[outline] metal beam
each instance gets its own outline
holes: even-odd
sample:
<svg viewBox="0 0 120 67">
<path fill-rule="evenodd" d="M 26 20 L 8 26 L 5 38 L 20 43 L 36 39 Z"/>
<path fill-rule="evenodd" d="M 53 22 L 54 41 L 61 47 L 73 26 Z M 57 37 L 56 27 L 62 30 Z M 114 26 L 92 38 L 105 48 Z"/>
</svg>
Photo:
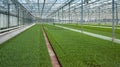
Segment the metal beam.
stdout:
<svg viewBox="0 0 120 67">
<path fill-rule="evenodd" d="M 41 13 L 41 17 L 42 17 L 45 5 L 46 0 L 44 0 L 44 1 Z"/>
<path fill-rule="evenodd" d="M 49 12 L 53 6 L 54 6 L 57 1 L 58 0 L 55 0 L 55 1 L 52 5 L 48 10 L 47 12 Z"/>
<path fill-rule="evenodd" d="M 8 29 L 10 26 L 10 4 L 8 2 Z"/>
<path fill-rule="evenodd" d="M 112 0 L 112 42 L 114 42 L 115 36 L 115 16 L 114 18 L 115 14 L 115 10 L 114 12 L 115 3 L 114 0 Z"/>
<path fill-rule="evenodd" d="M 83 18 L 83 0 L 81 0 L 81 31 L 83 31 L 83 23 L 84 25 Z"/>
<path fill-rule="evenodd" d="M 47 16 L 49 16 L 55 13 L 60 10 L 66 6 L 70 3 L 74 1 L 75 0 L 69 0 L 71 1 L 68 0 L 66 1 L 67 3 L 62 6 L 61 7 L 54 11 L 49 15 Z M 70 2 L 68 2 L 68 1 L 69 1 Z"/>
</svg>

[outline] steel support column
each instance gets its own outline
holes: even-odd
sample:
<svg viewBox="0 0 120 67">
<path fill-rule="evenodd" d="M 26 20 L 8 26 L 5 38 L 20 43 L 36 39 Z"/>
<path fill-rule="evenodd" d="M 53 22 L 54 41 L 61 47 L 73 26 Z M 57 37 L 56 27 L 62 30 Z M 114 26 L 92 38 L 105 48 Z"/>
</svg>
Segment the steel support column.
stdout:
<svg viewBox="0 0 120 67">
<path fill-rule="evenodd" d="M 116 5 L 116 27 L 118 24 L 118 8 L 117 3 L 115 3 Z"/>
<path fill-rule="evenodd" d="M 114 0 L 112 0 L 112 42 L 114 42 L 115 36 L 115 13 L 114 9 L 115 5 Z"/>
<path fill-rule="evenodd" d="M 100 10 L 101 10 L 99 6 L 99 19 L 98 21 L 100 26 L 101 22 L 101 11 Z"/>
<path fill-rule="evenodd" d="M 62 9 L 62 23 L 63 21 L 63 7 Z"/>
<path fill-rule="evenodd" d="M 7 25 L 9 29 L 10 25 L 10 4 L 8 2 L 8 25 Z"/>
<path fill-rule="evenodd" d="M 83 31 L 83 22 L 84 24 L 83 19 L 83 0 L 81 0 L 81 31 Z"/>
<path fill-rule="evenodd" d="M 59 21 L 59 10 L 58 12 L 58 23 Z"/>
<path fill-rule="evenodd" d="M 17 25 L 19 26 L 19 12 L 20 14 L 19 8 L 19 4 L 18 6 L 18 15 L 17 19 L 18 17 L 17 22 L 18 24 Z"/>
<path fill-rule="evenodd" d="M 71 23 L 71 15 L 70 6 L 70 2 L 69 4 L 69 23 Z"/>
</svg>

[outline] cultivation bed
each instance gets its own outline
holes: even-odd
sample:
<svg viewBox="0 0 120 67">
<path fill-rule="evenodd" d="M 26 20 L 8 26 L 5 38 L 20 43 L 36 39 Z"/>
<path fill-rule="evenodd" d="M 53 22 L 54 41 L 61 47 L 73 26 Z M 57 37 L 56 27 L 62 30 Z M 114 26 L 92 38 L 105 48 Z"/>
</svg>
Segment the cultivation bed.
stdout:
<svg viewBox="0 0 120 67">
<path fill-rule="evenodd" d="M 94 37 L 99 38 L 105 40 L 112 41 L 113 43 L 112 39 L 113 40 L 111 37 L 109 37 L 97 34 L 85 31 L 81 30 L 79 30 L 75 29 L 62 26 L 58 25 L 54 25 L 57 27 L 58 27 L 69 30 L 76 32 L 77 32 L 88 35 Z M 116 43 L 120 44 L 120 39 L 114 39 L 114 44 L 115 43 Z"/>
<path fill-rule="evenodd" d="M 108 28 L 104 28 L 96 27 L 87 26 L 83 26 L 83 30 L 86 31 L 93 33 L 102 35 L 110 37 L 112 37 L 112 29 Z M 76 29 L 81 30 L 81 26 L 80 25 L 70 24 L 59 24 L 62 26 L 68 27 Z M 120 29 L 116 29 L 115 32 L 115 34 L 116 38 L 120 39 Z"/>
<path fill-rule="evenodd" d="M 0 67 L 52 67 L 48 53 L 45 42 L 44 37 L 42 32 L 42 28 L 41 25 L 36 25 L 23 32 L 15 37 L 0 45 Z"/>
<path fill-rule="evenodd" d="M 79 33 L 63 29 L 64 28 L 60 28 L 53 25 L 45 25 L 45 29 L 49 38 L 50 41 L 55 51 L 60 62 L 63 67 L 119 67 L 120 65 L 120 52 L 119 54 L 120 50 L 120 44 L 113 43 L 109 41 L 104 40 L 97 38 L 89 36 Z"/>
</svg>

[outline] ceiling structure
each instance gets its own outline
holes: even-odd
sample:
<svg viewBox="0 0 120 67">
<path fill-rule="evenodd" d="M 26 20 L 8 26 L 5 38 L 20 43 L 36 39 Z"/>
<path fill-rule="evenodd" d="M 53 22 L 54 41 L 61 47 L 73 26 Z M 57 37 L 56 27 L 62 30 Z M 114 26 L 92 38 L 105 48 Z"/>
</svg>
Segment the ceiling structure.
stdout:
<svg viewBox="0 0 120 67">
<path fill-rule="evenodd" d="M 61 6 L 66 2 L 70 0 L 17 0 L 22 4 L 23 4 L 24 7 L 28 9 L 27 10 L 31 12 L 34 16 L 39 17 L 40 17 L 44 18 L 52 12 L 59 8 Z"/>
<path fill-rule="evenodd" d="M 18 0 L 30 13 L 36 17 L 42 18 L 46 18 L 47 17 L 55 14 L 61 10 L 65 11 L 69 11 L 69 7 L 71 12 L 75 10 L 76 9 L 78 9 L 79 12 L 81 10 L 79 9 L 81 6 L 81 0 Z M 99 7 L 102 9 L 104 10 L 105 9 L 111 9 L 112 7 L 111 3 L 112 5 L 112 0 L 83 0 L 83 6 L 85 6 L 84 9 L 84 11 L 87 11 L 87 9 L 91 9 L 92 12 L 92 10 L 95 11 L 93 10 L 99 11 L 98 8 Z M 116 4 L 118 2 L 120 2 L 119 0 L 115 0 Z M 87 1 L 89 2 L 84 2 Z M 103 8 L 100 7 L 105 7 Z"/>
</svg>

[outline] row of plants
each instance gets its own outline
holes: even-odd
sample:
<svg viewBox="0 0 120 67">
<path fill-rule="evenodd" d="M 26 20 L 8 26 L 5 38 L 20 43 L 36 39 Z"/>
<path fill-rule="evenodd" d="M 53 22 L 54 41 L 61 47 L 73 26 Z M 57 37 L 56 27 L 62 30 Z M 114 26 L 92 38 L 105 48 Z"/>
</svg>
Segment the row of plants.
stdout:
<svg viewBox="0 0 120 67">
<path fill-rule="evenodd" d="M 102 27 L 112 27 L 112 24 L 98 24 L 97 22 L 96 24 L 92 24 L 92 22 L 90 22 L 89 24 L 84 23 L 84 25 L 89 25 L 89 26 L 102 26 Z M 71 25 L 77 25 L 80 24 L 80 22 L 79 23 L 72 22 L 72 23 L 66 23 Z M 120 28 L 120 24 L 117 25 L 115 24 L 115 27 Z M 58 25 L 59 23 L 57 23 Z M 95 23 L 95 22 L 94 22 Z"/>
<path fill-rule="evenodd" d="M 104 40 L 90 36 L 80 33 L 71 31 L 70 30 L 66 30 L 62 28 L 57 27 L 53 25 L 44 25 L 46 31 L 49 39 L 60 62 L 62 66 L 63 67 L 119 67 L 120 65 L 120 44 L 113 43 L 109 41 Z"/>
<path fill-rule="evenodd" d="M 82 25 L 84 26 L 72 24 L 57 24 L 59 25 L 68 27 L 80 30 L 82 30 L 94 33 L 106 36 L 111 37 L 112 37 L 112 28 L 106 28 L 98 27 L 86 26 Z M 120 39 L 120 29 L 115 29 L 115 34 L 116 38 Z"/>
<path fill-rule="evenodd" d="M 44 38 L 42 31 L 42 26 L 38 24 L 39 25 L 36 25 L 23 32 L 15 37 L 0 45 L 0 67 L 52 67 L 51 64 L 47 49 Z"/>
</svg>

